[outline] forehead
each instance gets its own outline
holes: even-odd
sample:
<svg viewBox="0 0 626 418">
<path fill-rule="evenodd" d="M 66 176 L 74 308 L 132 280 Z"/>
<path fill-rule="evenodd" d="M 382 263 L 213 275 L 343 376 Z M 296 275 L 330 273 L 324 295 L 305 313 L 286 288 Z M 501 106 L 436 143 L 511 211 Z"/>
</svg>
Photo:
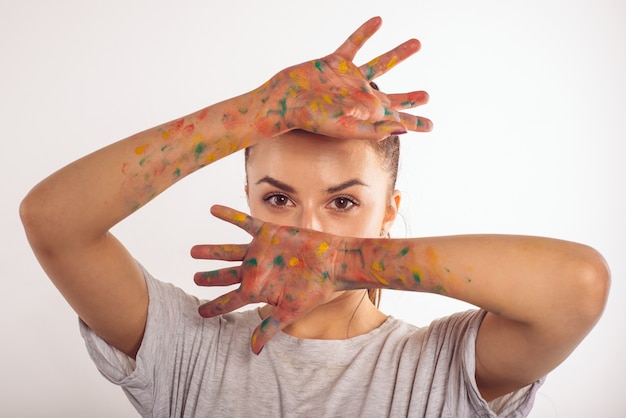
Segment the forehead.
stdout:
<svg viewBox="0 0 626 418">
<path fill-rule="evenodd" d="M 284 178 L 297 176 L 305 174 L 309 177 L 316 177 L 320 179 L 334 179 L 340 181 L 348 177 L 368 178 L 385 176 L 377 153 L 370 143 L 364 140 L 350 139 L 335 139 L 307 132 L 295 131 L 255 145 L 250 151 L 249 160 L 246 168 L 249 176 L 259 178 L 269 174 L 279 175 Z"/>
</svg>

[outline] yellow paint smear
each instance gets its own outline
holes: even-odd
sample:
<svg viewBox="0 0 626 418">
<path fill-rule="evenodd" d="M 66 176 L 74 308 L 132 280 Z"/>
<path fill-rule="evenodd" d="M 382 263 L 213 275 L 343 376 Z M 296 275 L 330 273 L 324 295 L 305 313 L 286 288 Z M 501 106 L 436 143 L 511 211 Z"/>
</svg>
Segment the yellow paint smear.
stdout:
<svg viewBox="0 0 626 418">
<path fill-rule="evenodd" d="M 143 145 L 136 147 L 134 151 L 137 155 L 141 155 L 145 152 L 149 145 L 150 144 L 143 144 Z"/>
<path fill-rule="evenodd" d="M 383 271 L 383 266 L 381 262 L 376 262 L 372 264 L 371 268 L 376 271 Z"/>
<path fill-rule="evenodd" d="M 299 259 L 295 257 L 294 257 L 289 260 L 289 265 L 292 267 L 294 267 L 298 265 L 299 263 Z"/>
<path fill-rule="evenodd" d="M 318 254 L 323 254 L 328 250 L 329 246 L 325 241 L 322 241 L 319 245 L 317 251 Z"/>
<path fill-rule="evenodd" d="M 381 283 L 385 285 L 389 285 L 389 282 L 384 279 L 383 277 L 376 273 L 372 273 L 375 278 Z"/>
<path fill-rule="evenodd" d="M 398 59 L 395 55 L 387 64 L 387 69 L 391 69 L 392 68 L 397 64 L 398 60 Z"/>
<path fill-rule="evenodd" d="M 246 219 L 246 215 L 242 213 L 238 212 L 232 216 L 232 218 L 233 220 L 239 222 L 244 222 Z"/>
<path fill-rule="evenodd" d="M 348 70 L 348 65 L 346 61 L 342 61 L 339 63 L 338 70 L 340 74 L 345 74 Z"/>
</svg>

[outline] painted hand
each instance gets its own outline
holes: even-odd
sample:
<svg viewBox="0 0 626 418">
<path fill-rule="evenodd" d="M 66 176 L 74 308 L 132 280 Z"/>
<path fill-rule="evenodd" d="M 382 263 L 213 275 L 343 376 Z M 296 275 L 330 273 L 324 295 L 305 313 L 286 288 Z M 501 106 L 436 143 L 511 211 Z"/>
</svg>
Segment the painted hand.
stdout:
<svg viewBox="0 0 626 418">
<path fill-rule="evenodd" d="M 425 118 L 412 115 L 401 111 L 427 103 L 429 95 L 422 91 L 387 95 L 372 88 L 370 82 L 418 51 L 421 46 L 418 40 L 412 39 L 359 67 L 352 62 L 356 54 L 364 44 L 381 27 L 382 19 L 375 17 L 366 22 L 349 37 L 335 52 L 325 57 L 288 68 L 280 72 L 259 89 L 263 101 L 266 105 L 256 121 L 257 129 L 269 137 L 297 128 L 337 138 L 358 138 L 380 140 L 392 134 L 404 133 L 408 130 L 425 132 L 432 130 L 432 122 Z"/>
<path fill-rule="evenodd" d="M 260 221 L 245 214 L 223 206 L 214 206 L 211 210 L 212 214 L 245 230 L 253 236 L 252 243 L 243 245 L 199 245 L 192 248 L 191 253 L 194 258 L 241 261 L 241 266 L 196 274 L 194 278 L 196 284 L 203 286 L 223 286 L 241 283 L 240 287 L 200 306 L 199 313 L 204 317 L 211 317 L 230 312 L 250 303 L 264 302 L 274 306 L 274 310 L 254 331 L 251 342 L 253 352 L 258 354 L 266 342 L 296 319 L 329 299 L 336 290 L 341 290 L 334 279 L 335 244 L 342 238 L 320 232 L 277 225 Z"/>
</svg>

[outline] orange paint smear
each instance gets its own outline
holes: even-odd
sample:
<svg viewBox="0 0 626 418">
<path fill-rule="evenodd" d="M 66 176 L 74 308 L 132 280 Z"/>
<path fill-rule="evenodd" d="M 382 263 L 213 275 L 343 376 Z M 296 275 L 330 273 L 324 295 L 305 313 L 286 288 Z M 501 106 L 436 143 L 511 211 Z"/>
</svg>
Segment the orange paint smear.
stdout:
<svg viewBox="0 0 626 418">
<path fill-rule="evenodd" d="M 242 123 L 242 118 L 240 117 L 235 113 L 231 113 L 229 114 L 225 114 L 222 119 L 222 123 L 225 129 L 230 131 L 235 129 L 241 125 Z"/>
</svg>

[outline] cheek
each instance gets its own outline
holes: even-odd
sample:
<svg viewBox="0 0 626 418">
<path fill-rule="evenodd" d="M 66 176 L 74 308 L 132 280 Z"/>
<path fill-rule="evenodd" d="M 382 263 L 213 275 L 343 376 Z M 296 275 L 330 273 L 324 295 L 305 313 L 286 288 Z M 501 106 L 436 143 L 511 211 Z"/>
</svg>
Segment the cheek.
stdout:
<svg viewBox="0 0 626 418">
<path fill-rule="evenodd" d="M 380 233 L 383 222 L 385 210 L 381 204 L 380 207 L 363 208 L 353 215 L 345 217 L 340 217 L 333 219 L 332 231 L 338 235 L 348 236 L 362 238 L 376 238 L 380 237 Z"/>
</svg>

